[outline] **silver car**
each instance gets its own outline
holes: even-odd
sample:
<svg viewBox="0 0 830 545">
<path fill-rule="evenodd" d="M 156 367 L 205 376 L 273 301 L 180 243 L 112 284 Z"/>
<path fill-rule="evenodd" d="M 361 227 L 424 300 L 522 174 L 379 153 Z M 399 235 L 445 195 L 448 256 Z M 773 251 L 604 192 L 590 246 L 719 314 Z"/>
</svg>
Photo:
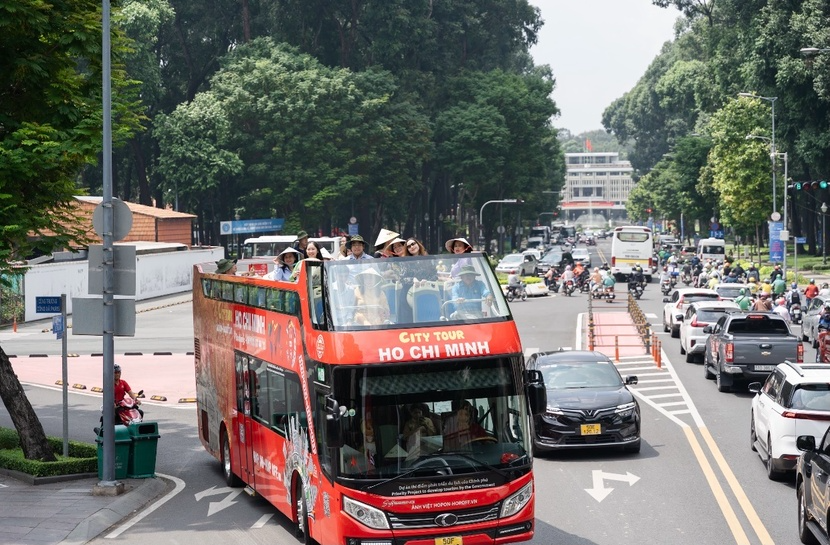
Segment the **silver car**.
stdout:
<svg viewBox="0 0 830 545">
<path fill-rule="evenodd" d="M 526 276 L 535 275 L 538 261 L 533 254 L 517 254 L 506 255 L 498 264 L 495 269 L 497 273 L 510 274 L 518 274 L 521 276 Z"/>
</svg>

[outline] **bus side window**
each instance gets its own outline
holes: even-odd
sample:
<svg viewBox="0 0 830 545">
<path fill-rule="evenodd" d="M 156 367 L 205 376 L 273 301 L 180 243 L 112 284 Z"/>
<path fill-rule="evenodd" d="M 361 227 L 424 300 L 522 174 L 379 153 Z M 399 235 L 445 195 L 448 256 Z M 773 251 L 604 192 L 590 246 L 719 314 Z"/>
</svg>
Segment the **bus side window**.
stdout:
<svg viewBox="0 0 830 545">
<path fill-rule="evenodd" d="M 287 426 L 287 410 L 285 376 L 280 373 L 276 373 L 269 368 L 268 374 L 270 399 L 270 426 L 274 429 L 284 434 Z"/>
</svg>

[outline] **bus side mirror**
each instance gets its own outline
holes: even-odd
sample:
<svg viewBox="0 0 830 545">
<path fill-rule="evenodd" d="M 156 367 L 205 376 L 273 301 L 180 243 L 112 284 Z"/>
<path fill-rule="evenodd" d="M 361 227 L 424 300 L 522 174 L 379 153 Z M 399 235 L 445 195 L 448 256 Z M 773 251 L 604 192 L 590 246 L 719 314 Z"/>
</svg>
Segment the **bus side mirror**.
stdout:
<svg viewBox="0 0 830 545">
<path fill-rule="evenodd" d="M 524 373 L 526 394 L 530 410 L 532 415 L 537 415 L 542 414 L 546 411 L 547 403 L 546 391 L 541 372 L 537 370 L 526 370 Z"/>
<path fill-rule="evenodd" d="M 328 448 L 341 448 L 344 443 L 342 429 L 340 421 L 341 415 L 340 407 L 336 399 L 331 396 L 326 396 L 326 438 Z"/>
</svg>

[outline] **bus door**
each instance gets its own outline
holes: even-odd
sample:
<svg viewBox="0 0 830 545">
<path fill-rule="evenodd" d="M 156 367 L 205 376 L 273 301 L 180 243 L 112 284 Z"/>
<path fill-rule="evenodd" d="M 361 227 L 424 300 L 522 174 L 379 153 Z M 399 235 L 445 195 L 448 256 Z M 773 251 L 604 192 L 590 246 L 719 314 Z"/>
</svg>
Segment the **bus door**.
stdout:
<svg viewBox="0 0 830 545">
<path fill-rule="evenodd" d="M 256 391 L 256 374 L 252 371 L 249 358 L 237 353 L 236 360 L 237 410 L 238 414 L 236 423 L 238 440 L 233 443 L 233 458 L 240 461 L 240 477 L 247 484 L 255 488 L 253 455 L 254 447 L 254 433 L 252 418 L 252 392 Z"/>
</svg>

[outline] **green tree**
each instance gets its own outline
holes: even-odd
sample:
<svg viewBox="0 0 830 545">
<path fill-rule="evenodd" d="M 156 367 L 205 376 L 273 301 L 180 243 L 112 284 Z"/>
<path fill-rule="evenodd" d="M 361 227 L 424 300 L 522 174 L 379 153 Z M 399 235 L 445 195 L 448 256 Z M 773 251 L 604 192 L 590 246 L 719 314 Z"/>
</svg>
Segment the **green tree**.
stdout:
<svg viewBox="0 0 830 545">
<path fill-rule="evenodd" d="M 49 252 L 56 248 L 65 248 L 84 241 L 85 235 L 74 213 L 73 198 L 78 192 L 74 182 L 81 168 L 95 159 L 101 148 L 101 37 L 100 4 L 92 0 L 53 0 L 47 4 L 38 0 L 2 0 L 0 4 L 0 83 L 0 264 L 0 274 L 9 273 L 19 260 L 27 258 L 34 252 Z M 19 434 L 24 455 L 29 459 L 54 460 L 42 427 L 18 380 L 4 351 L 0 348 L 0 395 Z M 119 63 L 113 63 L 114 139 L 126 138 L 136 125 L 136 117 L 130 111 L 129 84 Z M 113 35 L 113 51 L 125 46 L 123 37 L 117 30 Z"/>
</svg>

